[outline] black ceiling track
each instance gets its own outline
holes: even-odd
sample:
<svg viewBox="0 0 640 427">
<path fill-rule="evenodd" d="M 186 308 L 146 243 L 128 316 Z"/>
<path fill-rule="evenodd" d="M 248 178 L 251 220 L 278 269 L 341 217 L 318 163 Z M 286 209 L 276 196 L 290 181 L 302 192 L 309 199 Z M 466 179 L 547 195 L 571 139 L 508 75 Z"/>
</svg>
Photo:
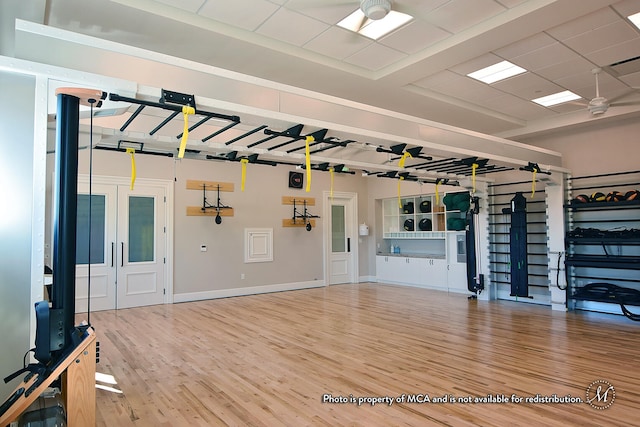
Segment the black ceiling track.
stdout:
<svg viewBox="0 0 640 427">
<path fill-rule="evenodd" d="M 142 111 L 146 107 L 158 108 L 163 110 L 172 111 L 172 115 L 166 118 L 157 126 L 148 133 L 152 135 L 157 132 L 174 118 L 178 114 L 182 112 L 185 105 L 193 107 L 196 114 L 205 117 L 194 126 L 199 126 L 211 118 L 226 120 L 232 122 L 234 125 L 240 122 L 239 116 L 222 114 L 213 112 L 200 110 L 195 107 L 195 98 L 191 95 L 186 95 L 163 90 L 163 95 L 160 102 L 156 102 L 143 100 L 121 96 L 111 92 L 108 98 L 112 101 L 121 102 L 125 102 L 138 105 L 137 109 L 134 112 L 127 120 L 119 130 L 124 131 Z"/>
<path fill-rule="evenodd" d="M 306 149 L 307 143 L 286 147 L 292 144 L 306 141 L 310 137 L 314 139 L 309 142 L 309 154 L 344 148 L 357 141 L 350 139 L 344 140 L 334 137 L 327 137 L 328 129 L 320 129 L 303 135 L 304 124 L 297 124 L 280 131 L 269 129 L 268 125 L 259 125 L 223 143 L 233 151 L 220 155 L 206 155 L 205 159 L 212 160 L 238 162 L 245 158 L 249 163 L 274 166 L 285 165 L 307 168 L 305 164 L 289 161 L 260 159 L 257 153 L 239 157 L 237 150 L 233 150 L 233 144 L 261 131 L 267 136 L 247 144 L 248 149 L 264 144 L 267 151 L 272 151 L 285 147 L 288 154 L 300 152 Z M 121 127 L 119 131 L 124 132 L 145 108 L 156 108 L 169 111 L 169 115 L 149 131 L 149 135 L 154 135 L 168 124 L 188 106 L 201 118 L 189 127 L 187 131 L 193 131 L 211 119 L 227 120 L 228 124 L 201 139 L 205 142 L 228 131 L 241 123 L 240 116 L 222 114 L 198 109 L 194 95 L 178 93 L 163 89 L 159 102 L 130 98 L 113 93 L 109 94 L 110 101 L 125 102 L 138 106 Z M 404 142 L 387 147 L 376 146 L 376 152 L 389 154 L 388 162 L 404 160 L 406 167 L 423 172 L 427 171 L 436 174 L 450 174 L 463 176 L 480 175 L 511 170 L 515 168 L 489 164 L 489 160 L 472 157 L 460 159 L 454 158 L 435 159 L 422 153 L 424 147 L 418 146 L 410 147 Z M 379 172 L 363 172 L 380 177 L 423 182 L 441 183 L 445 181 L 441 178 L 427 179 L 400 169 L 399 171 Z M 310 166 L 315 170 L 354 174 L 343 164 L 331 165 L 327 162 Z M 141 142 L 139 152 L 143 154 L 154 154 L 173 157 L 175 153 L 145 151 Z M 541 172 L 537 164 L 530 164 L 522 170 Z M 98 146 L 97 148 L 115 151 L 127 151 L 119 145 L 115 148 Z M 197 150 L 186 150 L 187 153 L 198 156 L 201 152 Z M 184 133 L 179 133 L 175 139 L 181 139 Z M 457 181 L 449 185 L 458 185 Z M 272 145 L 266 146 L 270 140 Z"/>
</svg>

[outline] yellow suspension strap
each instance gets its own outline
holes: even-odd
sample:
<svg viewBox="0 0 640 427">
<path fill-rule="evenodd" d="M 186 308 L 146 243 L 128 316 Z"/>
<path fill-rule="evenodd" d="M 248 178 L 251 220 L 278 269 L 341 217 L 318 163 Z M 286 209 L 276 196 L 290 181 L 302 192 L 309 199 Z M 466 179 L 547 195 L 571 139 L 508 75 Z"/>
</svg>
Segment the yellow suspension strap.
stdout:
<svg viewBox="0 0 640 427">
<path fill-rule="evenodd" d="M 435 204 L 436 206 L 439 205 L 440 196 L 439 195 L 439 186 L 441 182 L 442 182 L 440 178 L 437 178 L 435 184 Z"/>
<path fill-rule="evenodd" d="M 545 174 L 551 175 L 551 173 L 546 171 L 542 171 L 538 164 L 536 163 L 529 162 L 527 166 L 521 167 L 520 170 L 529 171 L 527 172 L 532 172 L 532 187 L 531 198 L 533 198 L 535 194 L 536 188 L 536 181 L 537 173 L 539 172 Z"/>
<path fill-rule="evenodd" d="M 408 152 L 404 152 L 398 163 L 398 165 L 400 168 L 404 168 L 405 167 L 405 163 L 407 158 L 410 157 L 412 158 L 412 155 Z"/>
<path fill-rule="evenodd" d="M 135 149 L 131 148 L 126 148 L 126 153 L 129 153 L 131 158 L 131 177 L 130 190 L 134 190 L 134 185 L 136 178 L 136 167 L 134 153 L 135 153 Z"/>
<path fill-rule="evenodd" d="M 330 175 L 330 198 L 333 200 L 334 179 L 334 167 L 330 167 L 329 169 Z"/>
<path fill-rule="evenodd" d="M 245 158 L 241 159 L 240 158 L 241 166 L 241 190 L 243 193 L 245 189 L 246 175 L 246 166 L 249 162 L 249 160 Z"/>
<path fill-rule="evenodd" d="M 531 196 L 529 197 L 533 198 L 535 194 L 536 188 L 536 178 L 537 168 L 533 168 L 532 177 L 532 189 Z"/>
<path fill-rule="evenodd" d="M 401 196 L 401 192 L 400 190 L 401 186 L 401 181 L 405 180 L 404 179 L 404 176 L 400 176 L 398 180 L 397 189 L 398 206 L 401 210 L 402 209 Z"/>
<path fill-rule="evenodd" d="M 311 171 L 310 148 L 310 143 L 316 140 L 313 136 L 306 136 L 305 149 L 306 171 L 307 180 L 306 187 L 306 192 L 310 192 L 311 188 Z"/>
<path fill-rule="evenodd" d="M 408 152 L 404 152 L 398 163 L 398 167 L 403 168 L 405 167 L 405 163 L 407 158 L 413 156 Z M 400 189 L 401 185 L 401 181 L 404 180 L 404 176 L 400 176 L 398 182 L 398 207 L 402 209 L 401 197 L 401 193 Z"/>
<path fill-rule="evenodd" d="M 475 193 L 476 189 L 476 170 L 479 166 L 479 164 L 475 163 L 473 163 L 472 166 L 472 192 Z"/>
<path fill-rule="evenodd" d="M 184 127 L 180 145 L 179 149 L 178 158 L 181 159 L 185 156 L 184 155 L 188 138 L 189 129 L 188 122 L 188 116 L 195 114 L 195 110 L 193 107 L 184 105 L 182 108 L 182 111 L 184 119 Z"/>
</svg>

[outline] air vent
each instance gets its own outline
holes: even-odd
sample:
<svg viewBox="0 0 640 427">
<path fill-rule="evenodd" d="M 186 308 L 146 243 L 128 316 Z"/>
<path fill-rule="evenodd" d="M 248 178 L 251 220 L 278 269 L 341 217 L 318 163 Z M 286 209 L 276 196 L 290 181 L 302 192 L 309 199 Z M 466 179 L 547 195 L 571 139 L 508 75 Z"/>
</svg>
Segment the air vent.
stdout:
<svg viewBox="0 0 640 427">
<path fill-rule="evenodd" d="M 618 77 L 625 76 L 631 74 L 640 72 L 640 56 L 616 62 L 608 66 L 604 67 L 608 73 Z"/>
</svg>

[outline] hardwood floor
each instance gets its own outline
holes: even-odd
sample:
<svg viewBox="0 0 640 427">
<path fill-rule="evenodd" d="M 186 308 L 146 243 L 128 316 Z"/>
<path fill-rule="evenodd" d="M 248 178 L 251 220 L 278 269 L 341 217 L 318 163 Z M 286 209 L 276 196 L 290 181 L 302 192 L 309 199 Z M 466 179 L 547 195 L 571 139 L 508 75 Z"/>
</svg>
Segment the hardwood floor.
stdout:
<svg viewBox="0 0 640 427">
<path fill-rule="evenodd" d="M 465 295 L 378 284 L 360 284 L 94 313 L 90 316 L 101 346 L 98 372 L 114 375 L 120 394 L 97 389 L 97 426 L 430 426 L 568 426 L 626 426 L 636 423 L 640 412 L 639 325 L 621 316 L 554 312 L 547 307 L 500 301 L 468 301 Z M 585 402 L 587 387 L 596 380 L 607 380 L 615 389 L 615 401 L 608 409 L 595 409 Z M 512 401 L 513 394 L 522 398 L 570 395 L 583 403 L 532 403 Z M 508 403 L 461 403 L 459 399 L 489 396 L 510 399 Z M 424 402 L 423 394 L 432 399 L 455 396 L 457 403 Z M 391 404 L 382 401 L 374 405 L 363 398 L 393 399 Z M 604 405 L 604 389 L 594 404 Z M 589 397 L 597 397 L 593 386 Z"/>
</svg>

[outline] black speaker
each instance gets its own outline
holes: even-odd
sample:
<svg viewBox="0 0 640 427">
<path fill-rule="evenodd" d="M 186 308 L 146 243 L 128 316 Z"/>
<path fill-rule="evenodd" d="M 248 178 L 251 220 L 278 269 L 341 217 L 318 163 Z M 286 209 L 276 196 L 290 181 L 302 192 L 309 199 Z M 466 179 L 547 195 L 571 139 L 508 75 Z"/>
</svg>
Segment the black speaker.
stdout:
<svg viewBox="0 0 640 427">
<path fill-rule="evenodd" d="M 295 171 L 290 171 L 289 174 L 289 188 L 301 189 L 303 186 L 303 173 Z"/>
</svg>

